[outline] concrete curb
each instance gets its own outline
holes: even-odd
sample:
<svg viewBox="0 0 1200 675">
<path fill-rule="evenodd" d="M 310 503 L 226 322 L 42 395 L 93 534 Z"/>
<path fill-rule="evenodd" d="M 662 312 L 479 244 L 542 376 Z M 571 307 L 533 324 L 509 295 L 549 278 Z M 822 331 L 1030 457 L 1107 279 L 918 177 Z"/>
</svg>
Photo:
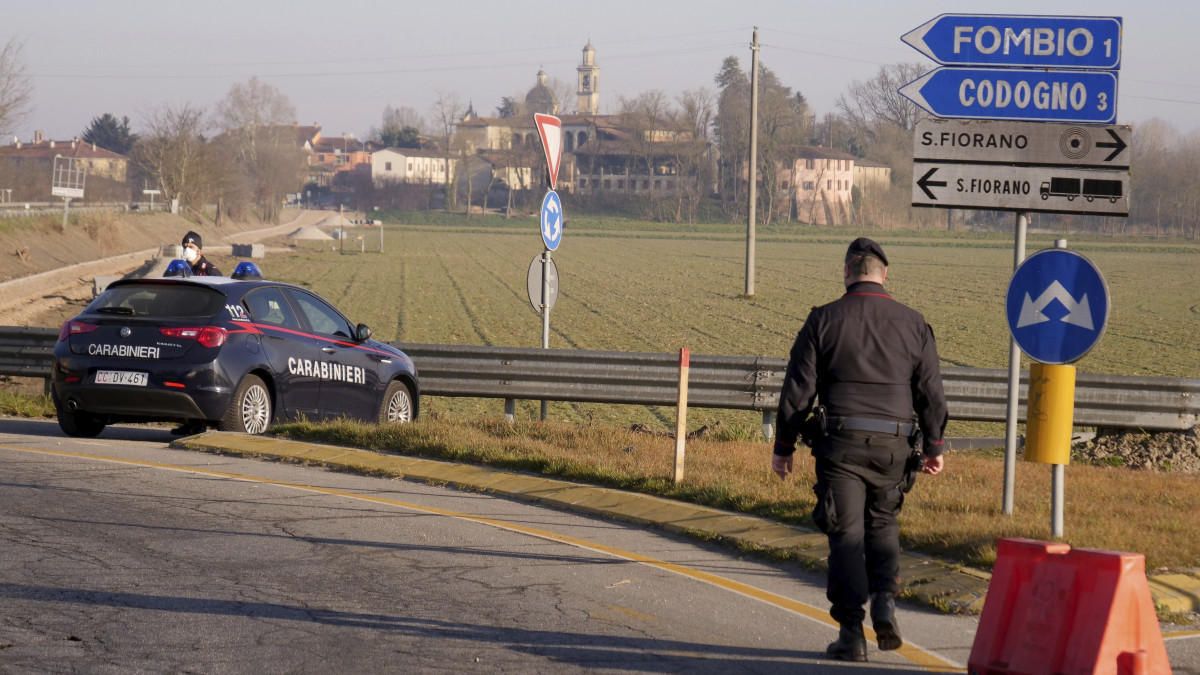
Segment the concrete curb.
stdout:
<svg viewBox="0 0 1200 675">
<path fill-rule="evenodd" d="M 570 511 L 650 526 L 785 558 L 793 558 L 809 569 L 826 570 L 828 550 L 824 534 L 751 516 L 653 496 L 472 465 L 380 453 L 366 450 L 221 432 L 208 432 L 172 442 L 171 448 L 319 465 L 335 470 L 394 476 L 409 480 L 450 485 L 460 489 L 489 492 Z M 905 598 L 946 612 L 978 614 L 982 610 L 991 577 L 987 572 L 951 565 L 921 554 L 901 553 L 901 582 Z M 1157 608 L 1176 613 L 1200 612 L 1200 578 L 1182 574 L 1149 576 L 1151 593 Z"/>
<path fill-rule="evenodd" d="M 716 540 L 732 546 L 795 559 L 809 569 L 825 569 L 828 550 L 824 534 L 751 516 L 669 499 L 471 465 L 385 454 L 357 449 L 220 432 L 209 432 L 172 442 L 172 448 L 313 464 L 337 470 L 397 476 L 409 480 L 446 484 L 462 489 L 489 492 L 589 515 L 597 515 L 638 524 L 656 526 L 672 532 Z M 926 556 L 904 553 L 901 562 L 901 575 L 906 597 L 946 611 L 977 613 L 982 609 L 990 575 L 949 566 Z"/>
</svg>

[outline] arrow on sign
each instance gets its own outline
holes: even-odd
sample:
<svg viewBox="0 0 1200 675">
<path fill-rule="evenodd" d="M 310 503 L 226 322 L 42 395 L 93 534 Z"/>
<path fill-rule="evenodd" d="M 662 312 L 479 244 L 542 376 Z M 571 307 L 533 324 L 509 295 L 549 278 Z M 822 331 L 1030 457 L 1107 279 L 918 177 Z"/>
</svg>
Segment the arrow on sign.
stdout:
<svg viewBox="0 0 1200 675">
<path fill-rule="evenodd" d="M 1088 298 L 1085 292 L 1078 303 L 1063 286 L 1056 280 L 1034 301 L 1026 292 L 1017 324 L 1017 329 L 1051 320 L 1041 312 L 1052 302 L 1056 299 L 1068 310 L 1068 314 L 1062 317 L 1061 321 L 1090 330 L 1094 330 Z"/>
<path fill-rule="evenodd" d="M 1111 129 L 1105 129 L 1114 141 L 1112 142 L 1097 142 L 1095 147 L 1106 148 L 1114 148 L 1113 152 L 1108 155 L 1105 160 L 1106 162 L 1111 161 L 1121 153 L 1128 145 Z"/>
<path fill-rule="evenodd" d="M 924 174 L 917 182 L 917 186 L 920 187 L 931 200 L 938 199 L 928 187 L 947 187 L 946 181 L 933 181 L 929 180 L 938 169 L 938 167 L 934 167 Z"/>
<path fill-rule="evenodd" d="M 543 228 L 543 232 L 546 238 L 552 241 L 558 239 L 562 220 L 557 201 L 550 200 L 547 205 L 547 212 L 552 215 L 544 221 Z"/>
</svg>

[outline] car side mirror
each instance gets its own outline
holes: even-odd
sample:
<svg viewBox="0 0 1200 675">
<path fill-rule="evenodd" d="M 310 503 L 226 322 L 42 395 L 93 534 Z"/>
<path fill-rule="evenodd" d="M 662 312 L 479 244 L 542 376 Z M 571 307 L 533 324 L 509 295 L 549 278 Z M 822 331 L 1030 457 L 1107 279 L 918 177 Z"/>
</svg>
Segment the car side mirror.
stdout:
<svg viewBox="0 0 1200 675">
<path fill-rule="evenodd" d="M 357 325 L 356 336 L 358 341 L 364 341 L 370 338 L 372 334 L 370 327 L 361 323 Z"/>
</svg>

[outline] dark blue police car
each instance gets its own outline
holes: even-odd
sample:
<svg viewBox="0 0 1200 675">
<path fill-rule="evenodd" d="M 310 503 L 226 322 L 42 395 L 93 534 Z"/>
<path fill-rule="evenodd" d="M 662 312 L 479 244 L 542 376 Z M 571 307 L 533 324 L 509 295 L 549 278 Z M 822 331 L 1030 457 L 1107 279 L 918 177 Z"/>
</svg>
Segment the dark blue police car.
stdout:
<svg viewBox="0 0 1200 675">
<path fill-rule="evenodd" d="M 174 421 L 198 430 L 214 424 L 220 430 L 259 434 L 280 420 L 346 417 L 379 422 L 407 422 L 416 418 L 418 409 L 418 378 L 413 362 L 399 349 L 371 339 L 369 326 L 353 323 L 319 296 L 301 287 L 263 280 L 253 263 L 241 263 L 232 277 L 189 277 L 184 261 L 173 261 L 165 277 L 115 281 L 79 315 L 63 323 L 54 352 L 52 395 L 61 429 L 70 436 L 95 437 L 109 424 L 121 422 Z"/>
</svg>

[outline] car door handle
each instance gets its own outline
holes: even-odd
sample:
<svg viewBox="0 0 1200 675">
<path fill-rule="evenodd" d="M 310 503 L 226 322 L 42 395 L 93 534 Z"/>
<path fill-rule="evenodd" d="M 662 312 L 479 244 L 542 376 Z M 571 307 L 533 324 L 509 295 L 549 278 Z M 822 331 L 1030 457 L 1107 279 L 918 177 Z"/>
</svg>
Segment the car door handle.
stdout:
<svg viewBox="0 0 1200 675">
<path fill-rule="evenodd" d="M 336 353 L 337 350 L 331 347 L 326 346 L 321 348 L 321 352 L 328 354 L 332 354 Z"/>
</svg>

